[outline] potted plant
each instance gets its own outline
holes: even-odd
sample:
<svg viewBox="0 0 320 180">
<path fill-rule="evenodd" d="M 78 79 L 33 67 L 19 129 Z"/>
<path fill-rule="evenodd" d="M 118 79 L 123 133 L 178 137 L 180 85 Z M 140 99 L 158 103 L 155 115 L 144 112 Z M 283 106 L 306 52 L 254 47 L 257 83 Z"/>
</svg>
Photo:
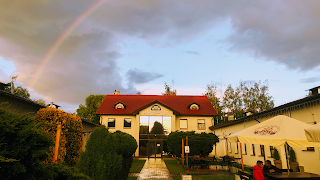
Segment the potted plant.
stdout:
<svg viewBox="0 0 320 180">
<path fill-rule="evenodd" d="M 294 171 L 292 172 L 297 172 L 298 170 L 299 164 L 300 163 L 296 162 L 296 156 L 294 150 L 291 148 L 290 147 L 289 154 L 289 158 L 290 168 Z"/>
<path fill-rule="evenodd" d="M 277 149 L 274 149 L 273 152 L 274 163 L 277 168 L 282 169 L 282 162 L 281 162 L 279 153 Z"/>
</svg>

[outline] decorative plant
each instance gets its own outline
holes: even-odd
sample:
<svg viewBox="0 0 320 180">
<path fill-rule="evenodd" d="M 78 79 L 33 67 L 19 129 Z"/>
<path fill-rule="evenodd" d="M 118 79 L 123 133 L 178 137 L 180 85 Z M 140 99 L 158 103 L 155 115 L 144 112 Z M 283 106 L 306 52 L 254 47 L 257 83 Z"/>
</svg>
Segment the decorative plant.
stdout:
<svg viewBox="0 0 320 180">
<path fill-rule="evenodd" d="M 279 153 L 277 149 L 272 150 L 274 151 L 273 154 L 273 158 L 276 160 L 280 160 L 280 156 Z"/>
<path fill-rule="evenodd" d="M 289 162 L 296 162 L 296 156 L 294 151 L 291 147 L 289 151 L 289 157 L 290 155 L 289 160 Z"/>
</svg>

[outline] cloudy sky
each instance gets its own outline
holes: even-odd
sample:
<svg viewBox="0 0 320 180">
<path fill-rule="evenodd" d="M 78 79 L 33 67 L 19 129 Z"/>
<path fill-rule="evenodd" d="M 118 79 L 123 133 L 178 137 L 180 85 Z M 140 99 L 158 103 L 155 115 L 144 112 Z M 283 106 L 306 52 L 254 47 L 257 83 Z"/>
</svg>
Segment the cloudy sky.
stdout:
<svg viewBox="0 0 320 180">
<path fill-rule="evenodd" d="M 206 85 L 215 82 L 237 86 L 240 80 L 256 82 L 268 80 L 271 94 L 274 98 L 276 106 L 307 96 L 305 90 L 320 85 L 320 1 L 316 0 L 274 0 L 268 1 L 236 0 L 232 1 L 218 0 L 114 0 L 49 0 L 45 1 L 39 0 L 0 0 L 0 81 L 6 83 L 10 81 L 10 75 L 19 74 L 16 84 L 28 88 L 32 99 L 44 99 L 48 102 L 52 101 L 62 106 L 65 111 L 72 112 L 91 94 L 110 94 L 116 89 L 122 94 L 134 94 L 139 90 L 144 94 L 162 94 L 165 82 L 172 86 L 173 82 L 178 95 L 200 95 L 205 92 Z"/>
</svg>

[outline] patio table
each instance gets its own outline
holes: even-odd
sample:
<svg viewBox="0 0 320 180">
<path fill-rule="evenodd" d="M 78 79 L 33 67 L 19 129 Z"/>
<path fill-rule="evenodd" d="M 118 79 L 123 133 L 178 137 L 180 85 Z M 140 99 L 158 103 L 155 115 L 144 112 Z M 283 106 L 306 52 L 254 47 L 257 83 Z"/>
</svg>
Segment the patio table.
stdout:
<svg viewBox="0 0 320 180">
<path fill-rule="evenodd" d="M 306 172 L 290 172 L 290 174 L 289 176 L 287 172 L 283 172 L 285 173 L 276 173 L 264 174 L 270 179 L 287 179 L 285 180 L 294 179 L 301 179 L 316 180 L 320 180 L 320 175 Z"/>
</svg>

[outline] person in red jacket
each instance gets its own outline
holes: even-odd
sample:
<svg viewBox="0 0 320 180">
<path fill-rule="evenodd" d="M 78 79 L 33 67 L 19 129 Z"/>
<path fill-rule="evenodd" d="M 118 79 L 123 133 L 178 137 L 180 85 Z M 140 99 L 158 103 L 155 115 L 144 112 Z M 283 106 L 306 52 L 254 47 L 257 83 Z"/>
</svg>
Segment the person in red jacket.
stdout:
<svg viewBox="0 0 320 180">
<path fill-rule="evenodd" d="M 253 168 L 253 179 L 256 180 L 265 180 L 266 178 L 264 177 L 262 167 L 263 169 L 263 162 L 259 160 L 258 159 L 257 163 Z"/>
</svg>

